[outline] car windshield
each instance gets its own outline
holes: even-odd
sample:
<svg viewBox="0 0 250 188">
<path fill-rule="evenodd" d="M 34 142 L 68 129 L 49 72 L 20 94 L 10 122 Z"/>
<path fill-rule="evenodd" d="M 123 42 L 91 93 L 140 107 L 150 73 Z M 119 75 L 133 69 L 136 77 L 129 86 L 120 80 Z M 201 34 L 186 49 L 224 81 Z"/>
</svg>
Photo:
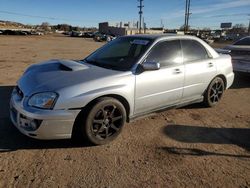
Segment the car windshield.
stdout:
<svg viewBox="0 0 250 188">
<path fill-rule="evenodd" d="M 250 45 L 250 37 L 246 37 L 248 38 L 244 38 L 240 40 L 233 44 L 236 45 Z"/>
<path fill-rule="evenodd" d="M 132 67 L 148 48 L 152 42 L 150 39 L 141 38 L 137 37 L 121 37 L 112 41 L 92 54 L 84 60 L 86 62 L 90 64 L 91 64 L 105 68 L 117 70 L 122 71 L 126 71 L 131 69 Z"/>
</svg>

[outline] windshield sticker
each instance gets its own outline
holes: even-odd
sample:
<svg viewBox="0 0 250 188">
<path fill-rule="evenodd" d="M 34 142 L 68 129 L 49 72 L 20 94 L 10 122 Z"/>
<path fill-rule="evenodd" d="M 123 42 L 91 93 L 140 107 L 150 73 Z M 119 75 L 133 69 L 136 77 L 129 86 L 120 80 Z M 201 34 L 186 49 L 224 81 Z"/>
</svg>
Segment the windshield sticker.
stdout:
<svg viewBox="0 0 250 188">
<path fill-rule="evenodd" d="M 147 40 L 137 40 L 139 39 L 132 41 L 132 44 L 142 45 L 146 45 L 150 42 Z"/>
</svg>

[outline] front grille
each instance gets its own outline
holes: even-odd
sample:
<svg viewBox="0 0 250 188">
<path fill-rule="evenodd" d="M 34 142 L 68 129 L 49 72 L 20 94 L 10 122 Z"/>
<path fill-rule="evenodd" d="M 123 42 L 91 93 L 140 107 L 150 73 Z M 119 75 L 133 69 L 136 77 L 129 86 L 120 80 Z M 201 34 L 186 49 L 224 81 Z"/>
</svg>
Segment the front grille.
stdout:
<svg viewBox="0 0 250 188">
<path fill-rule="evenodd" d="M 25 96 L 24 95 L 23 92 L 21 90 L 17 85 L 15 89 L 17 94 L 21 99 Z"/>
<path fill-rule="evenodd" d="M 250 51 L 244 50 L 232 50 L 231 53 L 232 56 L 241 56 L 242 55 L 243 56 L 248 55 L 249 56 L 250 55 Z"/>
</svg>

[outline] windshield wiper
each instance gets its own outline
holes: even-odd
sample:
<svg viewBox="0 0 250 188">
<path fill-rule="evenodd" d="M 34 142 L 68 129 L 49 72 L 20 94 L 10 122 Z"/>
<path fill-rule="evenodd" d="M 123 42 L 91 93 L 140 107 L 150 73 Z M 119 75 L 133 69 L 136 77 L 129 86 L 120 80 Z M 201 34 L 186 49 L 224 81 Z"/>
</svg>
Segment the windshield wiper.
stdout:
<svg viewBox="0 0 250 188">
<path fill-rule="evenodd" d="M 95 65 L 99 65 L 102 64 L 98 62 L 93 60 L 89 60 L 85 59 L 84 61 L 89 64 Z"/>
<path fill-rule="evenodd" d="M 84 61 L 89 64 L 101 67 L 103 68 L 112 69 L 114 66 L 107 64 L 103 63 L 93 60 L 89 60 L 85 59 Z"/>
</svg>

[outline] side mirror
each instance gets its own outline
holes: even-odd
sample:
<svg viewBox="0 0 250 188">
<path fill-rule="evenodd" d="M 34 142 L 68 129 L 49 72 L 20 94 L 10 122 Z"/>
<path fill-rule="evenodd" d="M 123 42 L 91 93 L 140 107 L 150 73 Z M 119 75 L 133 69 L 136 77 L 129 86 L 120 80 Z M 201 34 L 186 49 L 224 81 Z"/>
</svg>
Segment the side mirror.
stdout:
<svg viewBox="0 0 250 188">
<path fill-rule="evenodd" d="M 160 68 L 160 63 L 154 62 L 144 62 L 142 65 L 143 69 L 146 70 L 150 70 L 148 71 L 153 70 L 159 70 Z"/>
</svg>

